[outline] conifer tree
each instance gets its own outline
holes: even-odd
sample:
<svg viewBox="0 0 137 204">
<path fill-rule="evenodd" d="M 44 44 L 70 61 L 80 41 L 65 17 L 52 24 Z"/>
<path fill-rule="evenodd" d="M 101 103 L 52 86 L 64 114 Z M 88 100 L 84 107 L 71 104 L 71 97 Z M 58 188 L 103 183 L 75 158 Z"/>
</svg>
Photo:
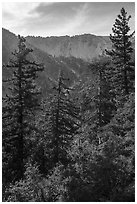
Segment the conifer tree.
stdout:
<svg viewBox="0 0 137 204">
<path fill-rule="evenodd" d="M 103 58 L 102 57 L 99 61 L 95 61 L 91 66 L 92 71 L 95 72 L 96 77 L 97 75 L 96 81 L 97 85 L 96 89 L 96 93 L 94 99 L 95 105 L 97 110 L 98 120 L 98 126 L 101 127 L 105 125 L 110 122 L 110 121 L 113 116 L 115 107 L 115 103 L 113 99 L 114 95 L 111 91 L 111 87 L 112 89 L 110 82 L 108 81 L 107 74 L 107 70 L 106 72 L 108 65 L 109 67 L 109 62 L 107 59 Z"/>
<path fill-rule="evenodd" d="M 62 72 L 60 72 L 59 75 L 57 87 L 55 87 L 55 93 L 50 97 L 52 97 L 47 106 L 48 106 L 47 111 L 47 116 L 45 119 L 47 124 L 46 126 L 47 128 L 45 132 L 45 136 L 47 139 L 47 153 L 51 163 L 53 162 L 53 167 L 56 163 L 60 162 L 63 164 L 67 164 L 68 160 L 68 153 L 73 137 L 76 132 L 78 128 L 78 118 L 79 110 L 75 105 L 72 100 L 70 94 L 71 90 L 66 84 L 66 78 L 64 78 Z"/>
<path fill-rule="evenodd" d="M 85 117 L 86 131 L 88 130 L 90 135 L 91 141 L 97 141 L 94 143 L 100 144 L 101 140 L 100 131 L 102 127 L 109 123 L 114 114 L 115 110 L 115 101 L 113 100 L 114 96 L 114 95 L 111 91 L 111 85 L 108 80 L 106 71 L 108 66 L 109 66 L 109 62 L 106 59 L 102 58 L 99 60 L 97 60 L 93 62 L 90 66 L 94 80 L 93 79 L 88 81 L 85 86 L 83 90 L 83 108 Z"/>
<path fill-rule="evenodd" d="M 135 200 L 134 199 L 134 178 L 135 174 L 134 170 L 135 166 L 134 167 L 135 157 L 135 147 L 134 143 L 135 135 L 135 108 L 134 93 L 131 93 L 128 97 L 128 99 L 124 104 L 122 107 L 118 108 L 116 113 L 112 120 L 111 119 L 110 123 L 105 126 L 102 134 L 105 140 L 105 141 L 102 147 L 102 153 L 108 164 L 113 165 L 113 167 L 114 171 L 112 175 L 110 171 L 111 178 L 110 193 L 111 191 L 112 200 L 116 202 L 121 201 Z M 112 183 L 112 179 L 113 177 L 113 181 Z"/>
<path fill-rule="evenodd" d="M 111 71 L 111 80 L 113 83 L 114 88 L 115 86 L 115 92 L 119 95 L 123 94 L 126 95 L 133 91 L 134 87 L 134 64 L 131 59 L 131 56 L 133 52 L 132 44 L 131 40 L 134 34 L 134 32 L 130 33 L 129 34 L 130 28 L 128 24 L 131 17 L 131 15 L 127 16 L 127 13 L 124 8 L 121 9 L 121 13 L 116 19 L 112 29 L 113 33 L 113 35 L 110 34 L 110 39 L 112 43 L 112 50 L 110 51 L 106 51 L 108 55 L 112 57 L 112 63 L 114 64 L 111 68 L 110 73 Z"/>
<path fill-rule="evenodd" d="M 24 165 L 25 159 L 28 154 L 29 149 L 26 149 L 30 142 L 32 133 L 35 131 L 35 116 L 36 112 L 40 107 L 40 101 L 39 96 L 41 92 L 39 86 L 38 88 L 35 81 L 38 76 L 36 72 L 43 71 L 44 68 L 42 64 L 38 64 L 34 61 L 30 61 L 27 57 L 33 50 L 26 47 L 25 42 L 25 38 L 18 36 L 19 40 L 18 46 L 18 50 L 13 53 L 14 57 L 7 66 L 6 68 L 12 69 L 14 75 L 9 79 L 4 81 L 10 83 L 9 92 L 3 99 L 3 145 L 4 155 L 3 159 L 8 160 L 5 163 L 5 169 L 3 169 L 3 174 L 4 180 L 11 181 L 17 180 L 23 177 L 24 171 Z"/>
</svg>

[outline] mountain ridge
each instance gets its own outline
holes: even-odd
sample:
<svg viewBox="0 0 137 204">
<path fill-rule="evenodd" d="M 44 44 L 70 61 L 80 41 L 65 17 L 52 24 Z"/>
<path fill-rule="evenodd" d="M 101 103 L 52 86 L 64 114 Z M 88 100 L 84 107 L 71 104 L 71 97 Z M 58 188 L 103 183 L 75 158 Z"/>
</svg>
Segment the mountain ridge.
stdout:
<svg viewBox="0 0 137 204">
<path fill-rule="evenodd" d="M 90 34 L 82 34 L 84 35 L 66 36 L 60 36 L 62 37 L 57 36 L 45 37 L 46 38 L 41 37 L 27 36 L 26 38 L 29 43 L 38 48 L 52 55 L 53 56 L 57 57 L 61 56 L 68 57 L 72 56 L 76 58 L 80 58 L 86 61 L 91 62 L 94 58 L 98 58 L 100 55 L 104 55 L 105 53 L 105 49 L 111 49 L 111 43 L 108 36 L 98 36 Z"/>
<path fill-rule="evenodd" d="M 111 49 L 111 42 L 109 38 L 109 36 L 99 36 L 92 34 L 87 33 L 89 34 L 84 34 L 71 36 L 65 35 L 67 36 L 52 36 L 48 37 L 34 36 L 27 36 L 25 37 L 27 42 L 37 48 L 53 56 L 58 57 L 62 56 L 67 57 L 71 57 L 80 58 L 88 62 L 92 62 L 95 58 L 99 58 L 100 55 L 105 55 L 105 49 Z M 5 30 L 11 33 L 11 32 L 6 29 L 2 29 Z"/>
<path fill-rule="evenodd" d="M 29 59 L 44 64 L 45 69 L 43 73 L 39 75 L 38 80 L 38 84 L 42 87 L 42 91 L 45 96 L 45 93 L 50 91 L 52 86 L 54 86 L 56 81 L 57 81 L 59 70 L 62 70 L 65 76 L 69 77 L 70 79 L 69 83 L 71 84 L 79 78 L 82 74 L 86 73 L 88 69 L 89 63 L 77 58 L 71 57 L 66 58 L 62 56 L 58 57 L 54 57 L 46 52 L 43 51 L 31 44 L 26 40 L 26 45 L 27 47 L 31 47 L 34 51 L 28 55 Z M 13 58 L 13 56 L 11 53 L 18 49 L 18 39 L 16 35 L 9 31 L 4 29 L 2 29 L 2 57 L 3 65 L 5 65 L 9 62 L 9 60 Z M 8 78 L 12 75 L 12 71 L 7 69 L 3 66 L 2 70 L 2 74 L 3 78 Z M 3 84 L 3 94 L 6 92 L 6 88 L 4 86 L 7 86 Z"/>
<path fill-rule="evenodd" d="M 52 85 L 51 82 L 56 82 L 58 77 L 59 70 L 61 69 L 66 77 L 70 78 L 70 84 L 78 80 L 83 77 L 88 75 L 89 71 L 89 64 L 91 64 L 94 59 L 98 58 L 103 55 L 105 56 L 105 49 L 111 49 L 110 39 L 106 36 L 102 37 L 89 34 L 85 34 L 83 35 L 76 35 L 71 37 L 67 36 L 61 37 L 49 37 L 45 38 L 41 37 L 26 37 L 26 46 L 32 48 L 33 52 L 30 55 L 30 59 L 38 62 L 39 63 L 43 63 L 45 67 L 44 72 L 39 77 L 39 84 L 43 89 L 43 93 L 50 89 Z M 9 59 L 13 57 L 11 54 L 16 49 L 18 49 L 18 39 L 16 35 L 8 30 L 3 28 L 2 31 L 2 60 L 5 65 L 9 62 Z M 3 68 L 2 73 L 3 78 L 12 76 L 11 70 L 6 70 L 8 69 Z M 134 47 L 134 42 L 133 45 Z"/>
</svg>

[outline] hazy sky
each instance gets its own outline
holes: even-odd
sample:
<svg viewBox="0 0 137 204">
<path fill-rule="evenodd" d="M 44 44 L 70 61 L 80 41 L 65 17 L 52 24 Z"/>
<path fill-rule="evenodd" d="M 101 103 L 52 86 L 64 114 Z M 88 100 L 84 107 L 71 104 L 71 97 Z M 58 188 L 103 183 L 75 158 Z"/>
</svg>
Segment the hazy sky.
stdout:
<svg viewBox="0 0 137 204">
<path fill-rule="evenodd" d="M 25 36 L 29 35 L 40 36 L 52 36 L 73 35 L 87 33 L 98 35 L 108 35 L 111 33 L 112 27 L 118 14 L 120 13 L 120 8 L 124 7 L 128 13 L 128 14 L 132 16 L 130 23 L 131 30 L 135 30 L 135 3 L 133 2 L 72 2 L 28 2 L 6 2 L 2 4 L 2 26 L 7 29 L 16 34 L 20 34 Z"/>
</svg>

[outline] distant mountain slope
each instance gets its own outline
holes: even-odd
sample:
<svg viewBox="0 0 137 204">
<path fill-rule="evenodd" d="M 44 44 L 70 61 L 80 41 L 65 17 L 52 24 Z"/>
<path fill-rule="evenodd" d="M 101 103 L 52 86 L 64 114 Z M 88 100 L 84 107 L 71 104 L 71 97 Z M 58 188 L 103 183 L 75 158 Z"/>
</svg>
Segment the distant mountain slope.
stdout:
<svg viewBox="0 0 137 204">
<path fill-rule="evenodd" d="M 5 29 L 2 29 L 2 61 L 4 62 L 8 62 L 9 60 L 10 55 L 11 57 L 11 52 L 13 52 L 16 48 L 17 50 L 18 39 L 17 41 L 17 36 L 9 31 Z"/>
<path fill-rule="evenodd" d="M 33 51 L 29 56 L 30 59 L 44 64 L 45 68 L 44 72 L 39 76 L 38 81 L 39 85 L 43 88 L 42 89 L 45 96 L 46 92 L 50 90 L 56 82 L 58 76 L 59 70 L 60 69 L 61 69 L 66 77 L 70 79 L 68 84 L 72 84 L 75 81 L 83 74 L 87 72 L 89 63 L 86 62 L 80 59 L 77 59 L 73 57 L 66 58 L 64 57 L 54 57 L 41 50 L 29 42 L 27 41 L 26 43 L 28 47 L 32 47 Z M 13 58 L 12 51 L 13 53 L 15 49 L 19 49 L 17 47 L 18 41 L 17 36 L 5 29 L 2 29 L 2 56 L 3 64 L 7 64 L 8 63 L 10 58 Z M 7 78 L 8 77 L 12 74 L 11 71 L 3 67 L 3 78 Z M 3 84 L 3 91 L 4 93 L 6 89 Z"/>
<path fill-rule="evenodd" d="M 97 36 L 89 34 L 85 34 L 83 35 L 78 35 L 71 37 L 67 36 L 55 37 L 45 37 L 47 38 L 39 37 L 34 37 L 30 36 L 26 37 L 26 38 L 29 43 L 43 51 L 48 53 L 52 55 L 53 56 L 57 57 L 61 56 L 68 57 L 72 56 L 76 58 L 80 58 L 84 60 L 89 61 L 94 60 L 92 59 L 97 58 L 101 55 L 104 54 L 105 49 L 110 49 L 111 47 L 111 43 L 108 36 Z"/>
</svg>

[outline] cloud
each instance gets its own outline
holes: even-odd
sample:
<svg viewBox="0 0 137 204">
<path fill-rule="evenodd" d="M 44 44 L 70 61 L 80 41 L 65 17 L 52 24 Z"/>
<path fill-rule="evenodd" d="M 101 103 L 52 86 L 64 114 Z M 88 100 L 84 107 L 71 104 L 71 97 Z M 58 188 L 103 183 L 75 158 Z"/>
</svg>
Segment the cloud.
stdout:
<svg viewBox="0 0 137 204">
<path fill-rule="evenodd" d="M 44 4 L 46 3 L 41 3 L 39 6 L 29 12 L 30 16 L 25 19 L 23 23 L 23 27 L 31 34 L 37 35 L 48 36 L 52 34 L 53 35 L 64 35 L 73 33 L 74 34 L 76 27 L 81 25 L 84 21 L 87 7 L 85 3 L 67 3 L 67 6 L 66 3 L 55 3 L 47 5 Z"/>
<path fill-rule="evenodd" d="M 32 3 L 18 2 L 19 3 L 15 2 L 3 2 L 2 5 L 2 18 L 3 16 L 2 21 L 3 27 L 5 27 L 11 30 L 11 31 L 15 29 L 15 32 L 18 32 L 18 30 L 17 28 L 21 26 L 25 19 L 29 18 L 31 15 L 29 14 L 30 10 L 35 8 L 38 4 L 39 3 L 33 2 L 35 3 L 30 2 Z"/>
<path fill-rule="evenodd" d="M 91 2 L 93 3 L 88 2 L 87 4 L 86 15 L 86 20 L 81 27 L 80 27 L 75 31 L 78 33 L 91 33 L 97 35 L 108 35 L 111 33 L 113 24 L 114 24 L 115 20 L 120 12 L 120 10 L 123 6 L 125 8 L 128 13 L 132 15 L 132 17 L 129 23 L 131 30 L 134 30 L 135 28 L 135 21 L 134 23 L 135 17 L 134 18 L 135 12 L 135 5 L 134 3 L 124 2 Z"/>
<path fill-rule="evenodd" d="M 72 17 L 79 8 L 85 4 L 86 3 L 80 2 L 53 2 L 47 5 L 46 3 L 41 3 L 32 11 L 30 12 L 33 13 L 39 13 L 41 17 L 42 16 L 45 16 L 49 14 L 57 17 L 58 18 L 63 16 L 64 17 Z"/>
<path fill-rule="evenodd" d="M 27 35 L 39 35 L 43 36 L 60 35 L 72 35 L 86 33 L 91 33 L 99 35 L 107 35 L 111 32 L 111 28 L 117 16 L 120 13 L 120 9 L 124 6 L 129 14 L 131 14 L 132 18 L 130 22 L 131 28 L 134 29 L 135 19 L 135 4 L 132 2 L 72 2 L 40 2 L 42 3 L 34 2 L 6 2 L 2 4 L 3 20 L 3 26 L 16 34 Z"/>
<path fill-rule="evenodd" d="M 6 11 L 3 11 L 3 19 L 6 20 L 4 19 L 9 20 L 15 19 L 13 18 L 15 17 L 13 13 L 10 13 Z"/>
</svg>

